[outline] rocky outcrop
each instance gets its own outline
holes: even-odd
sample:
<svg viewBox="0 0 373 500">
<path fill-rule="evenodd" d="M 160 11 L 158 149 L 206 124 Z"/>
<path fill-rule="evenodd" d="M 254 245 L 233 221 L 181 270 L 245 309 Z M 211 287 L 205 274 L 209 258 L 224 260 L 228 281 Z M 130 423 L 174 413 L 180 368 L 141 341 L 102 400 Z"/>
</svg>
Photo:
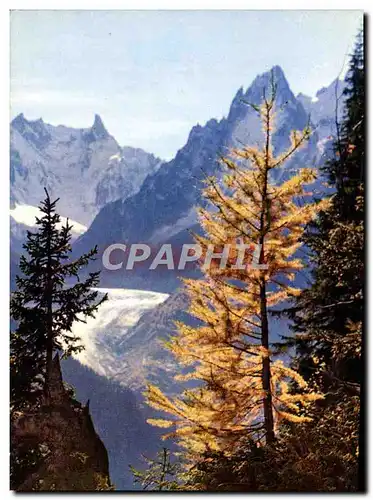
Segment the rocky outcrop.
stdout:
<svg viewBox="0 0 373 500">
<path fill-rule="evenodd" d="M 12 448 L 23 447 L 38 448 L 41 457 L 36 468 L 30 472 L 22 483 L 16 487 L 16 491 L 91 491 L 112 489 L 109 476 L 109 465 L 108 456 L 105 446 L 96 432 L 89 411 L 89 401 L 84 407 L 71 396 L 71 392 L 64 386 L 58 353 L 54 359 L 48 392 L 42 399 L 36 408 L 26 412 L 18 412 L 12 416 L 11 429 L 11 440 Z"/>
</svg>

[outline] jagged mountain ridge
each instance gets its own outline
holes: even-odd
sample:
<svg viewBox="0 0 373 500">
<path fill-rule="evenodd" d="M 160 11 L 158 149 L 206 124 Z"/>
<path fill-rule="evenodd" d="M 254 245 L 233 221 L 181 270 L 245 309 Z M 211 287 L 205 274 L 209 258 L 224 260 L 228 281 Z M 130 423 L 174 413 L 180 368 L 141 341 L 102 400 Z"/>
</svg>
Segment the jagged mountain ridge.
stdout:
<svg viewBox="0 0 373 500">
<path fill-rule="evenodd" d="M 280 66 L 276 66 L 270 71 L 258 76 L 246 91 L 240 88 L 233 100 L 228 115 L 220 120 L 211 119 L 203 126 L 198 124 L 192 128 L 185 146 L 178 151 L 174 159 L 162 165 L 158 171 L 147 177 L 138 193 L 124 200 L 119 200 L 109 203 L 101 209 L 86 233 L 79 238 L 75 244 L 75 252 L 80 253 L 97 244 L 102 252 L 110 243 L 139 243 L 160 244 L 176 237 L 188 228 L 196 224 L 195 206 L 202 203 L 201 192 L 204 176 L 220 174 L 219 155 L 227 154 L 232 147 L 247 143 L 251 144 L 261 140 L 262 134 L 257 114 L 248 103 L 260 104 L 264 89 L 268 94 L 272 80 L 272 74 L 277 86 L 276 104 L 278 112 L 273 140 L 275 153 L 283 151 L 289 144 L 289 137 L 291 130 L 304 128 L 309 122 L 309 116 L 301 101 L 294 96 Z M 124 286 L 170 292 L 175 288 L 175 279 L 165 285 L 163 280 L 159 280 L 155 273 L 143 277 L 135 273 L 115 272 L 102 270 L 102 286 Z M 278 175 L 285 176 L 301 165 L 316 166 L 323 162 L 324 146 L 319 144 L 326 138 L 318 133 L 318 123 L 312 124 L 315 130 L 305 147 L 299 151 Z"/>
<path fill-rule="evenodd" d="M 139 193 L 123 202 L 115 202 L 108 205 L 101 211 L 91 228 L 99 230 L 98 218 L 111 222 L 105 226 L 112 231 L 101 231 L 101 235 L 112 237 L 114 241 L 127 243 L 133 239 L 138 242 L 148 241 L 152 243 L 172 242 L 176 246 L 191 239 L 186 227 L 197 229 L 196 220 L 193 211 L 194 204 L 201 201 L 196 176 L 201 167 L 206 173 L 217 172 L 216 155 L 232 145 L 239 145 L 242 138 L 252 131 L 251 140 L 260 140 L 260 127 L 256 116 L 247 110 L 246 101 L 260 101 L 263 85 L 268 82 L 268 73 L 258 77 L 247 91 L 240 89 L 234 99 L 228 117 L 219 122 L 213 119 L 203 127 L 197 126 L 192 129 L 187 144 L 172 161 L 162 166 L 156 174 L 148 177 Z M 137 390 L 141 389 L 147 380 L 153 381 L 172 393 L 176 386 L 171 377 L 176 370 L 175 361 L 163 347 L 161 340 L 166 339 L 175 332 L 174 319 L 192 320 L 185 313 L 187 301 L 183 293 L 174 290 L 181 285 L 176 275 L 182 273 L 147 271 L 145 267 L 142 273 L 118 272 L 120 285 L 130 283 L 135 288 L 173 292 L 167 300 L 141 316 L 135 325 L 123 331 L 122 340 L 111 347 L 116 354 L 110 375 L 121 383 Z M 305 109 L 293 95 L 280 69 L 276 69 L 279 82 L 278 90 L 279 94 L 278 105 L 287 111 L 278 118 L 275 145 L 279 151 L 286 146 L 290 125 L 299 129 L 308 124 L 310 110 L 315 109 L 312 125 L 317 129 L 308 145 L 296 159 L 299 164 L 312 162 L 316 165 L 322 161 L 325 148 L 325 133 L 331 134 L 333 129 L 327 131 L 325 125 L 322 129 L 319 123 L 330 118 L 333 107 L 330 103 L 324 116 L 322 112 L 327 102 L 327 95 L 332 96 L 332 92 L 322 92 L 323 99 L 319 98 L 320 102 L 312 103 Z M 287 333 L 288 326 L 286 321 L 272 320 L 274 332 Z M 124 220 L 128 225 L 117 225 L 112 222 Z M 101 339 L 103 347 L 108 339 L 103 335 Z M 80 239 L 80 243 L 89 235 L 90 231 Z M 120 328 L 116 335 L 117 340 L 121 337 Z M 135 217 L 134 223 L 130 217 Z M 175 274 L 175 279 L 169 277 Z M 114 280 L 110 283 L 115 286 Z"/>
<path fill-rule="evenodd" d="M 22 113 L 12 120 L 10 130 L 10 160 L 11 206 L 20 205 L 38 206 L 44 195 L 43 187 L 47 188 L 52 198 L 60 197 L 59 208 L 60 214 L 88 226 L 98 211 L 107 203 L 120 198 L 123 199 L 137 192 L 147 175 L 156 171 L 162 162 L 159 158 L 138 148 L 120 147 L 116 140 L 107 131 L 100 117 L 96 114 L 92 127 L 80 129 L 68 127 L 61 125 L 55 126 L 45 123 L 42 119 L 30 121 Z"/>
</svg>

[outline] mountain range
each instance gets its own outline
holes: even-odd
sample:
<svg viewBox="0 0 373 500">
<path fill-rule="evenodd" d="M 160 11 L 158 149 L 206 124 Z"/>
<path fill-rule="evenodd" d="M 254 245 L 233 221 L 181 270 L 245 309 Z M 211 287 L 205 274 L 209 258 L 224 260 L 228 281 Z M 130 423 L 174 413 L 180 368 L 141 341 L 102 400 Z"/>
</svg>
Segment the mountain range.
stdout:
<svg viewBox="0 0 373 500">
<path fill-rule="evenodd" d="M 10 175 L 11 187 L 10 198 L 12 207 L 19 205 L 37 206 L 44 195 L 44 186 L 52 198 L 60 197 L 59 208 L 60 214 L 88 227 L 95 216 L 105 204 L 118 199 L 123 199 L 136 193 L 147 175 L 156 171 L 162 163 L 160 159 L 138 148 L 121 147 L 107 131 L 100 117 L 96 114 L 91 128 L 77 129 L 61 125 L 55 126 L 45 123 L 42 119 L 30 121 L 22 113 L 12 120 L 10 130 Z"/>
<path fill-rule="evenodd" d="M 218 157 L 229 154 L 231 148 L 246 144 L 254 144 L 263 138 L 258 115 L 250 104 L 259 105 L 264 93 L 269 93 L 273 77 L 277 87 L 276 95 L 277 115 L 273 141 L 275 153 L 281 153 L 289 144 L 289 134 L 294 129 L 301 130 L 310 123 L 313 128 L 313 134 L 304 148 L 298 152 L 280 173 L 282 179 L 301 166 L 318 166 L 325 160 L 335 129 L 335 102 L 336 80 L 328 88 L 320 90 L 316 101 L 302 95 L 294 96 L 281 68 L 276 66 L 270 71 L 258 76 L 245 92 L 241 87 L 234 97 L 227 116 L 220 120 L 212 119 L 203 125 L 198 124 L 192 128 L 185 146 L 178 151 L 174 159 L 163 163 L 156 172 L 148 174 L 137 194 L 107 203 L 98 213 L 89 228 L 75 243 L 75 252 L 81 253 L 97 244 L 101 252 L 111 243 L 147 243 L 155 247 L 167 242 L 178 244 L 190 241 L 188 229 L 196 229 L 197 221 L 195 207 L 203 203 L 201 192 L 204 178 L 209 175 L 222 175 Z M 172 292 L 178 285 L 177 273 L 138 272 L 108 271 L 102 269 L 102 286 L 108 286 L 147 289 L 162 292 Z M 344 83 L 340 82 L 337 89 L 338 97 L 342 92 Z"/>
</svg>

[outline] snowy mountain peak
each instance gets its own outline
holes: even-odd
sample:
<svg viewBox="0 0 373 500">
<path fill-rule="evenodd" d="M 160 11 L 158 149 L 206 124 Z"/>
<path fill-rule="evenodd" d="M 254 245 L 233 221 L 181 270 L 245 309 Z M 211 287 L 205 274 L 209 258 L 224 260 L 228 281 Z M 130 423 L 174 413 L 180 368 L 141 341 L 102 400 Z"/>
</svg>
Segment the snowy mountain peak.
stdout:
<svg viewBox="0 0 373 500">
<path fill-rule="evenodd" d="M 60 125 L 56 126 L 46 123 L 41 119 L 30 121 L 21 113 L 11 123 L 11 160 L 10 165 L 12 206 L 19 205 L 37 206 L 44 195 L 43 187 L 47 188 L 51 196 L 60 198 L 59 207 L 61 215 L 68 217 L 86 226 L 90 224 L 98 211 L 105 204 L 118 199 L 123 199 L 137 192 L 148 174 L 155 172 L 161 163 L 160 159 L 143 151 L 132 148 L 121 148 L 117 142 L 107 131 L 100 116 L 96 114 L 91 128 L 73 128 Z"/>
</svg>

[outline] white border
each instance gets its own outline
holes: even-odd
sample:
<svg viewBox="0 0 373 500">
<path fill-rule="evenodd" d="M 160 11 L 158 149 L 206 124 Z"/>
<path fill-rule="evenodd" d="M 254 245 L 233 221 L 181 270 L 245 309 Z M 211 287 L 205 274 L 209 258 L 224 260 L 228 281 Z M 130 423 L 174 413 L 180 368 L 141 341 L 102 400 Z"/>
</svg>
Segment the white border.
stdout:
<svg viewBox="0 0 373 500">
<path fill-rule="evenodd" d="M 190 0 L 186 1 L 166 0 L 129 0 L 125 1 L 105 0 L 15 0 L 2 3 L 0 9 L 0 50 L 2 97 L 1 102 L 1 128 L 0 133 L 2 160 L 0 166 L 1 173 L 0 192 L 1 207 L 0 214 L 2 243 L 0 261 L 2 266 L 1 283 L 1 339 L 2 345 L 0 351 L 2 372 L 1 385 L 1 428 L 3 435 L 0 460 L 0 486 L 1 498 L 7 498 L 12 494 L 9 490 L 9 424 L 8 390 L 9 384 L 9 360 L 8 351 L 9 313 L 9 220 L 8 212 L 9 204 L 9 111 L 9 10 L 59 9 L 108 10 L 116 9 L 131 10 L 293 10 L 362 10 L 369 14 L 371 2 L 359 0 L 352 2 L 341 0 L 312 0 L 282 1 L 222 0 Z M 373 174 L 371 177 L 367 197 L 369 201 L 367 215 L 367 235 L 373 234 L 373 191 L 372 184 Z M 370 321 L 367 322 L 365 335 L 366 334 L 367 359 L 372 360 L 373 341 L 368 342 L 370 333 Z M 372 51 L 368 25 L 367 69 L 369 67 Z M 368 490 L 371 491 L 371 478 L 373 472 L 370 461 L 367 462 Z M 371 385 L 373 370 L 369 370 L 366 395 L 368 397 L 368 389 Z M 367 262 L 373 262 L 371 253 L 372 247 L 368 245 Z M 372 145 L 372 128 L 368 126 L 369 136 L 366 143 Z M 367 451 L 372 449 L 372 433 L 368 432 L 369 444 Z M 368 295 L 367 311 L 372 310 L 371 305 L 372 296 Z M 372 414 L 371 409 L 372 399 L 368 398 L 368 414 Z M 368 280 L 371 285 L 372 269 L 368 268 Z M 371 115 L 372 98 L 366 111 Z M 84 498 L 95 498 L 98 493 L 92 493 Z M 53 496 L 51 494 L 44 494 L 45 499 Z M 78 498 L 78 494 L 71 495 Z"/>
<path fill-rule="evenodd" d="M 46 0 L 14 0 L 8 3 L 8 8 L 13 9 L 18 9 L 33 10 L 40 9 L 51 10 L 55 9 L 62 10 L 75 10 L 79 9 L 88 10 L 182 10 L 297 10 L 362 10 L 367 11 L 370 2 L 363 0 L 358 0 L 355 2 L 347 2 L 344 0 L 314 0 L 311 2 L 307 0 L 299 0 L 295 1 L 287 0 L 278 1 L 274 0 L 265 0 L 261 1 L 249 0 L 187 0 L 109 0 L 105 1 L 99 0 L 65 0 L 67 1 L 55 0 L 53 2 Z"/>
</svg>

